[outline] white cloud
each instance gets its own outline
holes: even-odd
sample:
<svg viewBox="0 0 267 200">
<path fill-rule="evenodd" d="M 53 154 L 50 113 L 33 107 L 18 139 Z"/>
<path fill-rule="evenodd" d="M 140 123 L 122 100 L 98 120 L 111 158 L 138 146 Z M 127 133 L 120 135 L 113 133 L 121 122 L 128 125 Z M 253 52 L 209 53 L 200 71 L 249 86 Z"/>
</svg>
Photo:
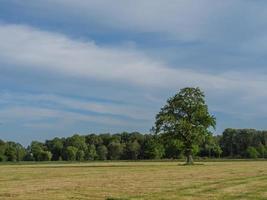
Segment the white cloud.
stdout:
<svg viewBox="0 0 267 200">
<path fill-rule="evenodd" d="M 37 9 L 42 12 L 52 14 L 57 20 L 66 22 L 65 18 L 68 17 L 84 25 L 84 29 L 93 24 L 101 30 L 124 31 L 134 33 L 151 33 L 162 34 L 162 37 L 185 41 L 200 40 L 204 39 L 211 41 L 218 40 L 222 37 L 226 40 L 230 40 L 239 39 L 246 36 L 251 33 L 257 33 L 260 26 L 264 26 L 267 12 L 265 1 L 257 1 L 231 0 L 218 1 L 208 0 L 178 0 L 180 1 L 172 0 L 167 1 L 161 0 L 137 0 L 133 1 L 117 0 L 116 2 L 103 0 L 92 1 L 76 0 L 48 0 L 44 2 L 41 0 L 30 0 L 23 3 L 23 8 L 26 8 L 28 12 L 32 13 L 38 17 Z"/>
<path fill-rule="evenodd" d="M 185 69 L 181 67 L 171 68 L 162 62 L 147 56 L 137 49 L 129 49 L 126 47 L 119 47 L 115 48 L 111 47 L 100 46 L 91 41 L 84 41 L 74 40 L 60 34 L 39 30 L 28 26 L 16 25 L 2 25 L 0 27 L 0 54 L 1 62 L 8 63 L 11 68 L 29 70 L 36 70 L 40 73 L 44 71 L 66 77 L 89 80 L 104 81 L 108 83 L 121 83 L 127 85 L 133 85 L 148 91 L 161 91 L 165 90 L 172 91 L 185 86 L 198 86 L 204 89 L 210 97 L 216 98 L 229 96 L 232 99 L 228 101 L 228 104 L 239 105 L 241 100 L 245 102 L 243 105 L 248 105 L 250 100 L 249 96 L 253 95 L 258 100 L 256 97 L 267 99 L 267 87 L 266 82 L 267 78 L 264 74 L 260 76 L 256 74 L 240 72 L 225 72 L 222 74 L 214 74 L 202 73 L 192 70 Z M 130 111 L 125 107 L 107 106 L 82 102 L 77 103 L 72 100 L 64 99 L 57 99 L 53 97 L 54 100 L 59 101 L 66 106 L 75 105 L 76 108 L 86 109 L 102 113 L 104 112 L 118 114 Z M 131 117 L 141 117 L 140 111 L 138 109 L 129 115 Z M 238 101 L 238 104 L 233 103 Z"/>
<path fill-rule="evenodd" d="M 84 114 L 77 112 L 66 111 L 57 109 L 47 108 L 36 107 L 28 105 L 29 106 L 8 106 L 0 110 L 0 119 L 3 124 L 7 124 L 11 123 L 16 122 L 16 124 L 26 124 L 27 126 L 30 124 L 41 123 L 39 122 L 46 123 L 47 121 L 55 127 L 62 126 L 68 126 L 71 124 L 75 124 L 80 122 L 85 123 L 95 123 L 113 126 L 137 126 L 140 122 L 133 121 L 129 122 L 128 120 L 121 119 L 117 119 L 113 117 L 105 116 L 100 116 L 92 114 Z M 50 122 L 51 119 L 55 122 Z"/>
<path fill-rule="evenodd" d="M 118 117 L 127 118 L 134 120 L 145 120 L 145 121 L 149 120 L 153 117 L 155 113 L 151 110 L 142 106 L 138 106 L 126 104 L 108 102 L 90 101 L 92 100 L 81 99 L 66 97 L 61 96 L 52 94 L 32 94 L 14 93 L 10 93 L 4 92 L 6 93 L 0 93 L 0 103 L 5 103 L 11 106 L 26 106 L 39 104 L 37 105 L 42 106 L 53 108 L 57 108 L 54 110 L 74 110 L 74 112 L 92 112 L 96 114 L 103 115 L 109 115 L 110 118 L 112 114 L 113 115 Z M 41 114 L 43 113 L 45 114 L 47 112 L 40 112 L 39 117 L 45 117 Z M 53 117 L 54 112 L 48 116 Z M 54 116 L 58 117 L 57 115 Z"/>
<path fill-rule="evenodd" d="M 20 68 L 28 69 L 32 69 L 54 73 L 71 77 L 77 77 L 81 78 L 132 84 L 144 87 L 167 88 L 177 88 L 190 85 L 213 89 L 226 89 L 230 87 L 234 89 L 242 87 L 240 81 L 229 79 L 221 75 L 215 75 L 200 73 L 194 71 L 181 68 L 170 68 L 163 63 L 146 56 L 136 49 L 114 48 L 99 46 L 92 42 L 74 41 L 63 35 L 42 31 L 27 26 L 13 25 L 0 25 L 0 55 L 1 61 Z"/>
</svg>

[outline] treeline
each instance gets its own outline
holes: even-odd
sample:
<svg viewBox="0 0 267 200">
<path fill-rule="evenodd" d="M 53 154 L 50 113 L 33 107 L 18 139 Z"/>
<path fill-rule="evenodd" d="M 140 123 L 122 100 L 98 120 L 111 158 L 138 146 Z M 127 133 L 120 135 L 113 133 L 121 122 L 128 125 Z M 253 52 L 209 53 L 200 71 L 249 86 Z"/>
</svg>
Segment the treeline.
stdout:
<svg viewBox="0 0 267 200">
<path fill-rule="evenodd" d="M 259 131 L 252 129 L 227 129 L 223 132 L 222 136 L 218 136 L 219 138 L 219 143 L 221 148 L 223 152 L 223 156 L 225 157 L 244 158 L 267 158 L 267 131 Z"/>
<path fill-rule="evenodd" d="M 43 142 L 34 141 L 25 149 L 21 144 L 12 142 L 5 142 L 0 139 L 0 161 L 58 161 L 62 160 L 69 161 L 111 160 L 128 160 L 151 159 L 178 159 L 183 157 L 183 143 L 178 140 L 169 139 L 162 136 L 158 136 L 150 134 L 143 134 L 136 132 L 130 133 L 125 132 L 117 134 L 91 134 L 83 136 L 77 134 L 66 138 L 56 138 Z M 267 158 L 267 131 L 259 131 L 248 129 L 241 130 L 233 129 L 226 129 L 221 136 L 213 136 L 207 137 L 200 146 L 194 146 L 194 155 L 198 157 L 210 157 L 249 158 Z"/>
</svg>

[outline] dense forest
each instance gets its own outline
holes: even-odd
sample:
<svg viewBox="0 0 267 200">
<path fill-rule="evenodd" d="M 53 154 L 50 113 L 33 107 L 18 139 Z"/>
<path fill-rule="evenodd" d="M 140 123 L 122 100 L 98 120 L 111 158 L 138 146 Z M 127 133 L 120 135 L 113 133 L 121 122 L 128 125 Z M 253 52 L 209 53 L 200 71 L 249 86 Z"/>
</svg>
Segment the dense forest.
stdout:
<svg viewBox="0 0 267 200">
<path fill-rule="evenodd" d="M 178 140 L 173 140 L 167 139 L 162 136 L 158 136 L 153 134 L 143 134 L 136 132 L 130 133 L 125 132 L 117 134 L 91 134 L 83 136 L 76 134 L 70 137 L 64 138 L 56 138 L 43 142 L 34 141 L 26 148 L 21 145 L 21 144 L 13 142 L 5 142 L 0 139 L 0 161 L 56 161 L 60 160 L 73 161 L 108 160 L 128 160 L 151 159 L 176 159 L 183 158 L 182 142 Z M 201 145 L 194 147 L 194 157 L 213 158 L 217 158 L 221 157 L 230 158 L 267 158 L 267 131 L 259 131 L 251 129 L 226 129 L 222 135 L 215 136 L 211 136 L 205 139 Z"/>
</svg>

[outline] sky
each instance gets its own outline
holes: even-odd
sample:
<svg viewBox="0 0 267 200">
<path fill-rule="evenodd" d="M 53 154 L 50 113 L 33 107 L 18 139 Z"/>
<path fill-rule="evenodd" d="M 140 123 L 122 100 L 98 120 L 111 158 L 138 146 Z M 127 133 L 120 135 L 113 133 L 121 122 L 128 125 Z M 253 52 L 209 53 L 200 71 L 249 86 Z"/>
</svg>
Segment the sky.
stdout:
<svg viewBox="0 0 267 200">
<path fill-rule="evenodd" d="M 184 87 L 200 87 L 205 93 L 210 112 L 217 117 L 217 127 L 213 134 L 221 134 L 225 128 L 244 128 L 267 129 L 267 2 L 263 0 L 226 0 L 222 1 L 206 0 L 137 0 L 133 1 L 123 0 L 92 0 L 88 1 L 80 0 L 0 0 L 0 139 L 11 140 L 27 145 L 33 140 L 43 141 L 55 137 L 65 137 L 78 133 L 82 134 L 110 132 L 137 131 L 148 134 L 153 125 L 155 117 L 168 98 Z"/>
</svg>

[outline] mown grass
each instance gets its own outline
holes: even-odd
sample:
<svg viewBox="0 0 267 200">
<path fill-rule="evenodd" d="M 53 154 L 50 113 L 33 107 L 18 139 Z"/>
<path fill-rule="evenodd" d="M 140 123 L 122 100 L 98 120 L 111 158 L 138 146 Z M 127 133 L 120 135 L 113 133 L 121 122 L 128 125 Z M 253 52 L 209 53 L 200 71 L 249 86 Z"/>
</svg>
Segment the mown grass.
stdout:
<svg viewBox="0 0 267 200">
<path fill-rule="evenodd" d="M 100 199 L 107 200 L 159 200 L 168 199 L 172 200 L 189 199 L 267 199 L 267 161 L 236 161 L 234 162 L 206 162 L 201 165 L 189 166 L 183 166 L 182 163 L 172 162 L 104 162 L 82 163 L 50 163 L 40 164 L 0 165 L 0 199 L 9 200 L 13 199 L 15 200 L 60 199 L 89 199 L 96 200 Z"/>
</svg>

